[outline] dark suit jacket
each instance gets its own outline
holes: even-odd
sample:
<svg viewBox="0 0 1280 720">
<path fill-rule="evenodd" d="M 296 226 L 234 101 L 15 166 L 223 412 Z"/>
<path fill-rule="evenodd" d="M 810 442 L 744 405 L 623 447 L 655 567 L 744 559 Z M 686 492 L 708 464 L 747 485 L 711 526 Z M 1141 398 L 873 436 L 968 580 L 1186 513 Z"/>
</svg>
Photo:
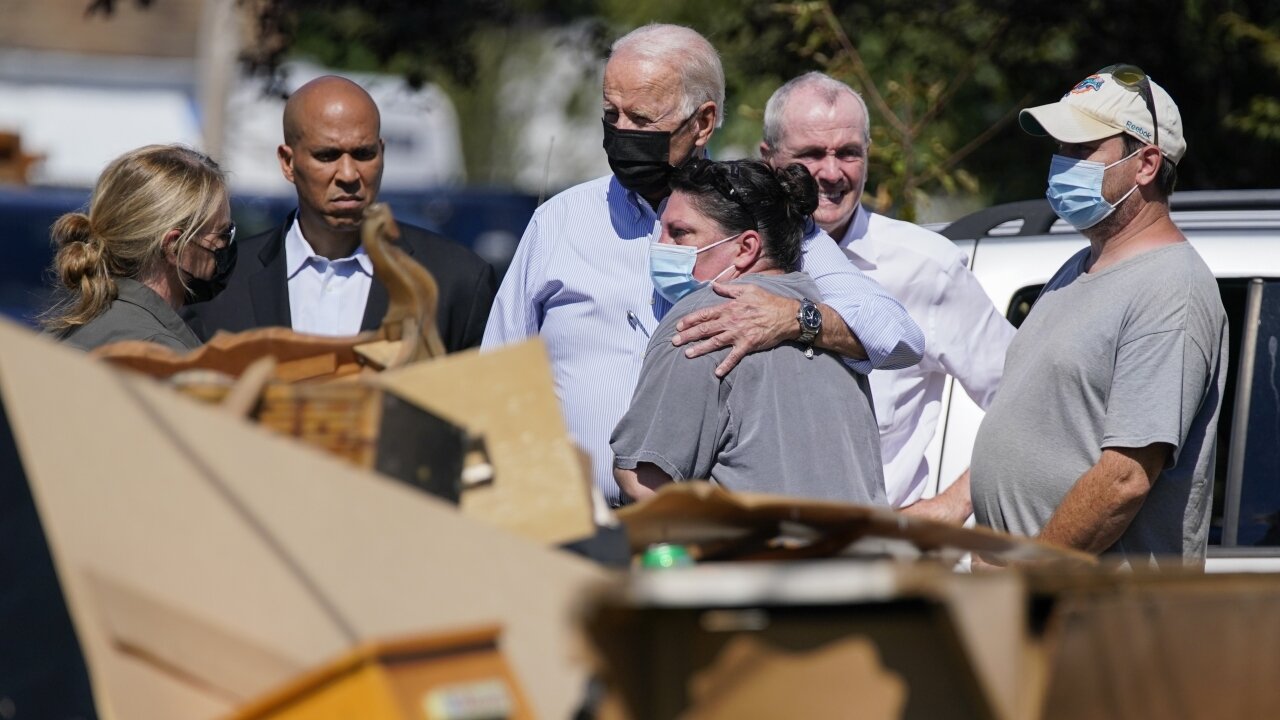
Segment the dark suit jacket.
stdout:
<svg viewBox="0 0 1280 720">
<path fill-rule="evenodd" d="M 239 246 L 237 264 L 225 289 L 210 302 L 187 305 L 183 309 L 183 317 L 203 342 L 220 330 L 235 332 L 270 326 L 292 327 L 287 284 L 284 239 L 293 222 L 292 215 L 282 226 L 245 240 Z M 479 346 L 495 294 L 495 276 L 491 266 L 463 246 L 424 229 L 399 222 L 401 234 L 400 247 L 432 273 L 439 287 L 438 329 L 446 349 L 451 352 Z M 388 307 L 389 298 L 385 287 L 375 275 L 371 284 L 361 326 L 362 330 L 377 329 Z"/>
</svg>

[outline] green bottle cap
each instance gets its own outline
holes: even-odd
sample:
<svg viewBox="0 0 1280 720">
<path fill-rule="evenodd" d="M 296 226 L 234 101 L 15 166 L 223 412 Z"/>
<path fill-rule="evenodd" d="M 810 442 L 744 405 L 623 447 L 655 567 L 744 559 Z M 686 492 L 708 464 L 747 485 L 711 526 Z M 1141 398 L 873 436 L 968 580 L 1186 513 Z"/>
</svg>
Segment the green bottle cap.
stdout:
<svg viewBox="0 0 1280 720">
<path fill-rule="evenodd" d="M 645 551 L 641 560 L 641 566 L 645 568 L 662 569 L 683 566 L 694 565 L 694 560 L 685 546 L 677 544 L 660 543 L 649 546 Z"/>
</svg>

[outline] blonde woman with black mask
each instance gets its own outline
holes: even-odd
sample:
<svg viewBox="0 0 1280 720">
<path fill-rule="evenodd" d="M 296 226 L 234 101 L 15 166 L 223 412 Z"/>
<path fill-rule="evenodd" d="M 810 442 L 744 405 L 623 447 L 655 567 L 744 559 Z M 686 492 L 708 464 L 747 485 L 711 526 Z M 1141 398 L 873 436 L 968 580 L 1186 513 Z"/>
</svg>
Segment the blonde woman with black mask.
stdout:
<svg viewBox="0 0 1280 720">
<path fill-rule="evenodd" d="M 75 212 L 62 216 L 52 228 L 52 239 L 57 251 L 52 269 L 63 290 L 61 299 L 41 317 L 44 329 L 68 344 L 86 350 L 125 340 L 150 341 L 183 353 L 201 344 L 177 313 L 184 303 L 209 299 L 220 290 L 235 263 L 235 228 L 232 222 L 224 173 L 212 159 L 188 147 L 152 145 L 128 152 L 110 163 L 102 173 L 91 196 L 88 214 Z"/>
</svg>

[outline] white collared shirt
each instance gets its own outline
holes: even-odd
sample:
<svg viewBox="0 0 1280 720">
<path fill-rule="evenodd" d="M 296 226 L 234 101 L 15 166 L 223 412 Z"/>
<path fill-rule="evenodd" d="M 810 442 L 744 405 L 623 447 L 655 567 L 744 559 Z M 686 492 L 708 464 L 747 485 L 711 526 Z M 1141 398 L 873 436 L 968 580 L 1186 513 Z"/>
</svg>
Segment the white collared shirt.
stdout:
<svg viewBox="0 0 1280 720">
<path fill-rule="evenodd" d="M 985 409 L 990 404 L 1002 375 L 1005 353 L 1015 330 L 997 309 L 967 266 L 967 255 L 946 238 L 916 225 L 871 213 L 860 207 L 844 236 L 837 242 L 852 262 L 898 299 L 925 333 L 925 356 L 918 365 L 898 370 L 876 370 L 869 377 L 880 433 L 887 494 L 891 505 L 902 508 L 921 498 L 930 474 L 926 451 L 936 431 L 947 374 L 954 376 L 978 405 Z"/>
<path fill-rule="evenodd" d="M 303 236 L 299 221 L 296 217 L 285 238 L 286 268 L 292 329 L 300 333 L 331 336 L 347 336 L 359 334 L 373 275 L 372 263 L 362 245 L 351 256 L 334 261 L 318 256 Z"/>
</svg>

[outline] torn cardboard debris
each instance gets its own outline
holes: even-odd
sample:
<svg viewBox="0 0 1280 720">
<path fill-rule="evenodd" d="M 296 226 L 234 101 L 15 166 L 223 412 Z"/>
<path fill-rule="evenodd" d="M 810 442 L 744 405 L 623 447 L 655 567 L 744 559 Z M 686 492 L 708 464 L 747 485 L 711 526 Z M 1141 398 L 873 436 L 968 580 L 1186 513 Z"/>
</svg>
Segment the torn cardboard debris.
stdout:
<svg viewBox="0 0 1280 720">
<path fill-rule="evenodd" d="M 683 720 L 734 720 L 751 717 L 783 718 L 788 717 L 817 719 L 847 717 L 855 707 L 856 715 L 865 720 L 894 720 L 900 718 L 906 695 L 906 687 L 901 677 L 882 666 L 874 645 L 861 637 L 846 637 L 810 651 L 791 652 L 774 647 L 749 635 L 736 635 L 710 664 L 690 681 L 690 709 L 682 716 Z"/>
<path fill-rule="evenodd" d="M 0 402 L 18 452 L 5 481 L 29 483 L 90 675 L 100 716 L 136 720 L 182 720 L 225 716 L 239 704 L 369 639 L 499 623 L 503 650 L 539 717 L 568 717 L 580 699 L 586 672 L 578 658 L 571 608 L 604 573 L 591 564 L 465 517 L 453 508 L 387 478 L 339 462 L 182 396 L 145 377 L 120 371 L 9 323 L 0 322 Z"/>
<path fill-rule="evenodd" d="M 326 720 L 357 717 L 366 720 L 459 720 L 489 718 L 509 720 L 532 720 L 535 716 L 499 649 L 499 627 L 487 627 L 409 637 L 393 641 L 367 643 L 305 674 L 240 709 L 228 720 Z"/>
<path fill-rule="evenodd" d="M 797 559 L 835 556 L 855 544 L 869 540 L 886 541 L 873 545 L 874 553 L 900 553 L 903 545 L 912 548 L 916 556 L 950 551 L 953 558 L 964 552 L 980 552 L 1007 562 L 1095 563 L 1093 556 L 982 528 L 970 528 L 904 516 L 888 509 L 749 493 L 733 493 L 706 481 L 664 484 L 653 498 L 618 511 L 634 550 L 639 551 L 654 543 L 690 544 L 693 554 L 706 559 Z"/>
<path fill-rule="evenodd" d="M 249 416 L 267 428 L 292 436 L 362 467 L 376 469 L 449 500 L 460 500 L 464 513 L 549 545 L 562 545 L 594 534 L 589 478 L 568 436 L 553 389 L 551 369 L 539 339 L 486 352 L 463 352 L 378 373 L 355 374 L 357 349 L 352 340 L 317 339 L 274 328 L 218 337 L 207 346 L 181 358 L 163 348 L 109 346 L 111 363 L 166 378 L 183 367 L 180 388 L 188 395 L 219 404 L 235 394 L 229 382 L 189 372 L 195 367 L 238 377 L 266 353 L 276 359 L 275 381 L 261 386 L 258 402 L 236 401 L 237 407 L 250 406 Z M 463 457 L 481 447 L 484 455 L 466 464 L 472 475 L 483 468 L 484 483 L 464 483 Z M 466 438 L 454 428 L 466 429 Z"/>
<path fill-rule="evenodd" d="M 958 718 L 1025 720 L 1015 709 L 1029 703 L 1022 695 L 1039 678 L 1021 663 L 1026 656 L 1025 587 L 1016 572 L 978 577 L 953 573 L 929 564 L 841 559 L 790 563 L 719 563 L 633 573 L 625 586 L 597 593 L 584 619 L 610 692 L 605 705 L 617 720 L 664 717 L 733 717 L 720 708 L 769 707 L 769 712 L 748 712 L 737 717 L 887 717 L 911 719 Z M 797 678 L 800 665 L 826 681 L 808 685 Z M 742 642 L 761 651 L 743 653 Z M 770 688 L 769 698 L 758 693 L 761 687 Z"/>
<path fill-rule="evenodd" d="M 550 365 L 542 342 L 537 339 L 484 352 L 468 351 L 378 374 L 366 380 L 483 438 L 495 478 L 492 483 L 463 493 L 463 513 L 547 543 L 563 543 L 588 537 L 594 532 L 589 478 L 570 439 L 552 386 Z"/>
</svg>

